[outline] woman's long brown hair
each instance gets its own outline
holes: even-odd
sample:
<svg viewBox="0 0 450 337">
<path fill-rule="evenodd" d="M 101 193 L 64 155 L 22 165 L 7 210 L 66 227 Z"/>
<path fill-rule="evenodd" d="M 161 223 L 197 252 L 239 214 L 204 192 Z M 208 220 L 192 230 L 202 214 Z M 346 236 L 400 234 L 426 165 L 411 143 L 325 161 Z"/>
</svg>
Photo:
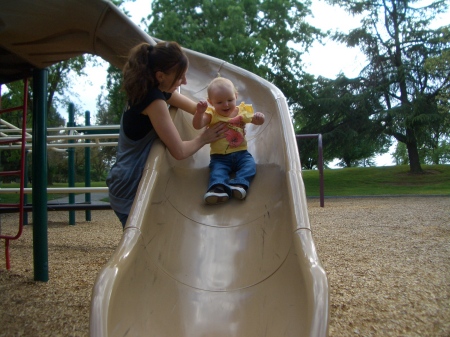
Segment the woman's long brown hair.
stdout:
<svg viewBox="0 0 450 337">
<path fill-rule="evenodd" d="M 128 59 L 123 69 L 123 87 L 131 104 L 135 104 L 141 101 L 149 90 L 160 85 L 156 79 L 156 72 L 159 71 L 168 74 L 175 72 L 174 83 L 181 78 L 188 66 L 188 60 L 181 48 L 176 42 L 159 42 L 154 46 L 147 43 L 142 43 L 131 49 Z"/>
</svg>

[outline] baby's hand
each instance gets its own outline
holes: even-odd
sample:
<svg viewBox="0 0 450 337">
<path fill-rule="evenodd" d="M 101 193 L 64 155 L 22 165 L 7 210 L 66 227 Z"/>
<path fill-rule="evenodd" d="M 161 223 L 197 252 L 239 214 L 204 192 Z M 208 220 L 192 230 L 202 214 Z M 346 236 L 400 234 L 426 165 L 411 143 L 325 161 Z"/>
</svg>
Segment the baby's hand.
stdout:
<svg viewBox="0 0 450 337">
<path fill-rule="evenodd" d="M 205 101 L 200 101 L 197 103 L 196 112 L 197 113 L 203 114 L 206 110 L 208 106 L 208 103 Z"/>
<path fill-rule="evenodd" d="M 192 123 L 194 128 L 198 130 L 199 130 L 207 125 L 208 125 L 211 120 L 211 116 L 206 113 L 205 113 L 209 104 L 205 101 L 199 101 L 196 106 L 196 111 L 194 115 Z M 208 143 L 211 141 L 207 142 Z"/>
<path fill-rule="evenodd" d="M 261 125 L 263 124 L 265 120 L 265 116 L 264 114 L 260 112 L 256 112 L 253 117 L 252 119 L 252 123 L 256 125 Z"/>
</svg>

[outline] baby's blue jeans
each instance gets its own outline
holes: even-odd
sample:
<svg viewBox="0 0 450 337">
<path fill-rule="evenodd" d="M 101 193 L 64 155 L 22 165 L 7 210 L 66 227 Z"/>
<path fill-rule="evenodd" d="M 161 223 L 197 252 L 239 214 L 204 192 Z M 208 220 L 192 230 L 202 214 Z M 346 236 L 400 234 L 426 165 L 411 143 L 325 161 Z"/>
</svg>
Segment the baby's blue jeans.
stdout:
<svg viewBox="0 0 450 337">
<path fill-rule="evenodd" d="M 247 190 L 252 180 L 256 173 L 256 164 L 252 155 L 247 150 L 243 150 L 224 155 L 218 154 L 211 155 L 210 166 L 209 164 L 210 172 L 209 183 L 208 190 L 215 185 L 219 184 L 225 186 L 226 191 L 231 197 L 231 190 L 228 185 L 242 185 Z"/>
</svg>

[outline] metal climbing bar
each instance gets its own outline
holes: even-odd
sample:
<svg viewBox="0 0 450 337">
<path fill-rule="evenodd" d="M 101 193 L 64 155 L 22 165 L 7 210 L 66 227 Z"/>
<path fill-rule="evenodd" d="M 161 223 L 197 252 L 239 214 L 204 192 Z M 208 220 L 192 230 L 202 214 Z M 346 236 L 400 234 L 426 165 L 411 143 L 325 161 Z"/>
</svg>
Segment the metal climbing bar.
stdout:
<svg viewBox="0 0 450 337">
<path fill-rule="evenodd" d="M 21 152 L 19 168 L 18 170 L 13 170 L 0 172 L 0 176 L 19 176 L 20 182 L 19 199 L 19 203 L 0 203 L 0 209 L 5 208 L 15 208 L 19 213 L 19 219 L 18 230 L 15 235 L 5 235 L 0 232 L 0 239 L 5 239 L 5 253 L 6 269 L 10 270 L 10 254 L 9 249 L 11 240 L 16 240 L 21 236 L 23 228 L 24 210 L 24 202 L 25 168 L 26 152 L 25 148 L 26 142 L 26 126 L 27 108 L 28 86 L 28 79 L 24 79 L 24 91 L 23 103 L 21 106 L 5 109 L 1 109 L 1 101 L 0 104 L 0 114 L 8 113 L 14 111 L 22 111 L 22 126 L 20 130 L 20 137 L 12 137 L 5 140 L 4 138 L 2 143 L 20 143 L 20 148 Z M 0 96 L 1 98 L 1 91 Z"/>
</svg>

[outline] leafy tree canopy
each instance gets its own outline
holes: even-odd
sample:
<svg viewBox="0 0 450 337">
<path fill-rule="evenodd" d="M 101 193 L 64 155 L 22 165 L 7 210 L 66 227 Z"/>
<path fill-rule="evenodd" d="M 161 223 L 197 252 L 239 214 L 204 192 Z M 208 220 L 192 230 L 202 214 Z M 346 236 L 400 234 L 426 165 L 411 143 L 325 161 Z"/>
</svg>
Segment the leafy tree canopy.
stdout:
<svg viewBox="0 0 450 337">
<path fill-rule="evenodd" d="M 311 1 L 281 0 L 267 0 L 263 1 L 255 0 L 214 0 L 210 1 L 182 0 L 153 0 L 152 5 L 152 13 L 148 30 L 149 34 L 163 40 L 175 40 L 185 47 L 223 60 L 243 68 L 272 82 L 282 90 L 289 100 L 298 87 L 298 82 L 302 75 L 301 60 L 301 55 L 308 50 L 314 40 L 322 36 L 321 31 L 305 22 L 305 17 L 311 14 L 309 7 Z"/>
<path fill-rule="evenodd" d="M 373 117 L 380 111 L 380 106 L 377 93 L 366 89 L 362 80 L 358 78 L 350 79 L 341 74 L 337 79 L 333 80 L 320 77 L 305 87 L 306 94 L 301 104 L 295 107 L 294 116 L 296 133 L 303 134 L 321 133 L 323 137 L 324 149 L 324 163 L 330 162 L 335 158 L 340 158 L 342 166 L 349 167 L 358 165 L 362 163 L 369 164 L 366 159 L 371 157 L 378 153 L 384 153 L 389 143 L 389 138 L 381 132 L 383 125 Z M 315 144 L 311 141 L 301 140 L 299 146 L 303 165 L 308 168 L 312 168 L 318 163 L 310 158 L 317 158 L 317 152 Z"/>
<path fill-rule="evenodd" d="M 367 57 L 370 63 L 360 72 L 367 88 L 373 88 L 378 92 L 383 109 L 376 117 L 385 125 L 384 132 L 406 145 L 411 172 L 416 173 L 422 172 L 419 150 L 433 137 L 433 128 L 437 125 L 443 125 L 448 118 L 449 111 L 440 114 L 437 106 L 442 104 L 439 100 L 443 93 L 448 92 L 450 83 L 450 64 L 449 60 L 450 42 L 450 26 L 444 26 L 431 30 L 430 25 L 436 16 L 448 11 L 448 2 L 441 0 L 433 1 L 424 6 L 419 6 L 423 1 L 413 0 L 373 0 L 369 1 L 339 0 L 330 0 L 329 3 L 338 5 L 344 8 L 351 14 L 362 14 L 361 27 L 347 33 L 335 33 L 335 39 L 351 46 L 358 46 Z M 449 136 L 449 127 L 441 133 L 444 138 Z"/>
</svg>

